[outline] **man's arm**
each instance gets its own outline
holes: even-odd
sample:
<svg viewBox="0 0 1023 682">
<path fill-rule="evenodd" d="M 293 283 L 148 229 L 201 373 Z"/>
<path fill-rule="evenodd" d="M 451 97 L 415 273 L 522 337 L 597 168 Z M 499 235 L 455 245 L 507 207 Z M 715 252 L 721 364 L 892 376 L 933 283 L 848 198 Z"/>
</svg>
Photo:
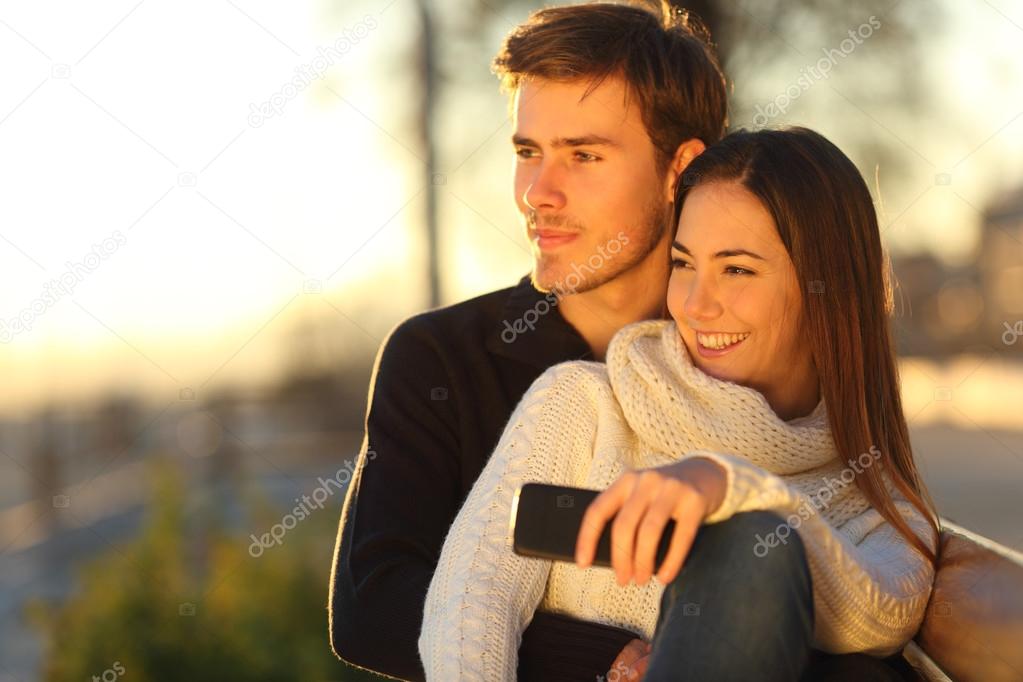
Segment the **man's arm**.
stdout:
<svg viewBox="0 0 1023 682">
<path fill-rule="evenodd" d="M 461 465 L 456 396 L 451 394 L 443 350 L 425 319 L 415 318 L 398 326 L 382 346 L 373 372 L 363 447 L 345 499 L 335 549 L 329 600 L 330 638 L 334 653 L 349 663 L 402 679 L 423 680 L 425 676 L 417 648 L 425 599 L 447 532 L 462 502 Z M 581 621 L 565 616 L 538 612 L 523 635 L 519 656 L 519 679 L 591 680 L 606 673 L 619 653 L 635 635 L 627 630 Z M 445 400 L 435 391 L 438 387 L 450 391 Z"/>
<path fill-rule="evenodd" d="M 335 653 L 349 663 L 404 679 L 423 680 L 424 675 L 417 648 L 426 594 L 445 535 L 461 501 L 454 397 L 435 390 L 449 390 L 449 379 L 441 357 L 422 318 L 414 318 L 396 327 L 381 347 L 372 376 L 364 442 L 344 503 L 335 550 L 329 601 L 330 639 Z"/>
</svg>

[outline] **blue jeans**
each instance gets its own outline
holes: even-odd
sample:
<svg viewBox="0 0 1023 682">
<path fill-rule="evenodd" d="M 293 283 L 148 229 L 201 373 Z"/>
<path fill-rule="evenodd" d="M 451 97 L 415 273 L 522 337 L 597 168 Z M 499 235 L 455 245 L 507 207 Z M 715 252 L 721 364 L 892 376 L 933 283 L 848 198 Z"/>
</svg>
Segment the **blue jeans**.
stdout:
<svg viewBox="0 0 1023 682">
<path fill-rule="evenodd" d="M 830 656 L 812 650 L 814 619 L 812 584 L 802 542 L 795 531 L 761 556 L 753 552 L 757 542 L 786 524 L 782 518 L 770 512 L 741 513 L 724 522 L 701 527 L 680 573 L 663 593 L 645 682 L 691 680 L 721 682 L 754 680 L 761 681 L 797 681 L 803 679 L 842 679 L 847 672 L 857 675 L 849 679 L 895 680 L 903 679 L 883 662 L 866 655 Z"/>
</svg>

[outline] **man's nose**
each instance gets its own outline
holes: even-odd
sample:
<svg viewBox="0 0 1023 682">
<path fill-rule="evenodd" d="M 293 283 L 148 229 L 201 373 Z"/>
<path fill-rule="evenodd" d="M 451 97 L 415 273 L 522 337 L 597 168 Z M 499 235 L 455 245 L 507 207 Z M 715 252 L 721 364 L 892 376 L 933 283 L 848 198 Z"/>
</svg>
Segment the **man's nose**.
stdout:
<svg viewBox="0 0 1023 682">
<path fill-rule="evenodd" d="M 531 182 L 527 187 L 522 197 L 523 204 L 536 211 L 541 209 L 556 210 L 564 208 L 566 201 L 560 169 L 555 164 L 548 162 L 544 162 L 539 165 Z"/>
</svg>

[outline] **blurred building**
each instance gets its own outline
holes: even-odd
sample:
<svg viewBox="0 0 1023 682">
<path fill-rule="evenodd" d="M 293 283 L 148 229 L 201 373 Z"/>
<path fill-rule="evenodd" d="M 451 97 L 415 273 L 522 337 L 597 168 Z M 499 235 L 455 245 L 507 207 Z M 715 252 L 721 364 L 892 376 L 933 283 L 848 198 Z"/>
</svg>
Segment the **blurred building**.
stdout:
<svg viewBox="0 0 1023 682">
<path fill-rule="evenodd" d="M 981 240 L 980 258 L 978 263 L 987 308 L 984 323 L 998 338 L 997 348 L 1006 349 L 1017 357 L 1023 357 L 1023 186 L 989 207 L 985 215 Z"/>
<path fill-rule="evenodd" d="M 1016 357 L 1023 356 L 1023 188 L 991 205 L 985 213 L 975 259 L 966 265 L 952 266 L 929 253 L 917 253 L 894 259 L 893 266 L 897 280 L 895 329 L 900 353 L 908 355 L 945 356 L 966 352 L 985 354 L 992 352 Z"/>
</svg>

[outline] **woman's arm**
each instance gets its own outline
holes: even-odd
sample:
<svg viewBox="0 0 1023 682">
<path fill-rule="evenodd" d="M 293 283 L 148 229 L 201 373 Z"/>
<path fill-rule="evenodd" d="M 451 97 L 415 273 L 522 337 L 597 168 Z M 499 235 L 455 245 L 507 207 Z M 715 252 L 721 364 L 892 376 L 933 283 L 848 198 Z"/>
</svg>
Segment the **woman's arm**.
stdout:
<svg viewBox="0 0 1023 682">
<path fill-rule="evenodd" d="M 513 554 L 509 533 L 509 524 L 513 494 L 522 483 L 531 481 L 567 484 L 573 477 L 573 470 L 583 458 L 592 456 L 592 439 L 596 423 L 596 410 L 585 377 L 594 371 L 576 364 L 556 366 L 540 376 L 516 407 L 496 449 L 462 506 L 447 536 L 425 602 L 423 625 L 418 645 L 428 680 L 515 680 L 520 639 L 543 596 L 552 562 Z M 563 429 L 568 418 L 577 424 L 592 424 L 593 429 Z"/>
<path fill-rule="evenodd" d="M 831 653 L 863 652 L 881 656 L 894 653 L 910 639 L 920 626 L 933 581 L 933 567 L 876 510 L 868 509 L 835 529 L 820 515 L 807 496 L 781 479 L 741 457 L 697 450 L 676 463 L 650 469 L 627 472 L 592 502 L 585 514 L 577 546 L 577 564 L 583 569 L 592 562 L 598 535 L 612 516 L 612 562 L 620 585 L 634 577 L 641 586 L 656 572 L 662 584 L 669 584 L 679 572 L 701 523 L 717 523 L 741 512 L 764 510 L 775 512 L 786 520 L 765 537 L 749 537 L 751 560 L 756 561 L 797 533 L 803 542 L 812 576 L 815 608 L 815 645 Z M 907 501 L 896 498 L 896 505 L 914 531 L 934 548 L 930 525 Z M 670 548 L 660 567 L 653 566 L 655 548 L 670 517 L 676 521 Z"/>
<path fill-rule="evenodd" d="M 756 510 L 772 510 L 787 520 L 770 538 L 750 538 L 750 551 L 756 557 L 762 557 L 792 532 L 798 532 L 805 548 L 812 575 L 815 605 L 815 642 L 820 649 L 833 653 L 863 652 L 879 656 L 889 655 L 899 650 L 918 630 L 930 595 L 934 574 L 932 564 L 874 509 L 869 509 L 836 529 L 821 516 L 808 498 L 776 476 L 740 457 L 700 451 L 692 454 L 713 460 L 724 469 L 728 480 L 724 500 L 705 522 L 712 523 L 725 520 L 737 513 Z M 911 528 L 931 549 L 935 549 L 932 529 L 924 517 L 914 506 L 897 496 L 896 505 Z"/>
</svg>

